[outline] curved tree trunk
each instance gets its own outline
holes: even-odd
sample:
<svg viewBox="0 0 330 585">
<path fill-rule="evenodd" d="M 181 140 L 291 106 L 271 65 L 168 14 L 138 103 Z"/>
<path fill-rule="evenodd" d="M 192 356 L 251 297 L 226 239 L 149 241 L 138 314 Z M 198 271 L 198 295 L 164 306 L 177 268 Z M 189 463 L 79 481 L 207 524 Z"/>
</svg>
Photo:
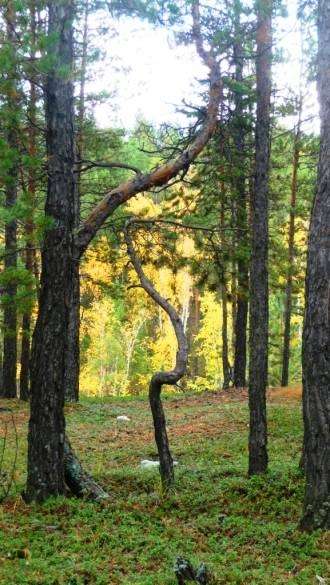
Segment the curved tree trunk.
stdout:
<svg viewBox="0 0 330 585">
<path fill-rule="evenodd" d="M 328 1 L 318 0 L 318 30 L 319 40 L 318 63 L 318 85 L 321 121 L 321 135 L 317 190 L 312 213 L 309 237 L 306 284 L 306 308 L 303 337 L 303 404 L 304 426 L 304 464 L 306 479 L 304 510 L 301 527 L 307 530 L 322 528 L 330 528 L 330 352 L 330 322 L 329 318 L 330 306 L 330 230 L 330 106 L 330 5 Z"/>
<path fill-rule="evenodd" d="M 174 482 L 174 474 L 173 461 L 170 450 L 166 428 L 166 421 L 161 398 L 161 392 L 163 384 L 174 385 L 186 374 L 188 354 L 188 344 L 184 329 L 183 323 L 178 313 L 171 304 L 156 291 L 151 282 L 145 275 L 142 268 L 141 263 L 134 248 L 133 242 L 130 233 L 130 227 L 133 222 L 128 222 L 125 228 L 125 240 L 128 252 L 133 265 L 138 276 L 142 287 L 153 300 L 166 312 L 170 319 L 176 335 L 178 346 L 175 366 L 173 370 L 169 371 L 156 372 L 152 377 L 149 388 L 149 398 L 153 419 L 155 434 L 155 438 L 158 450 L 162 483 L 164 490 L 170 489 Z"/>
</svg>

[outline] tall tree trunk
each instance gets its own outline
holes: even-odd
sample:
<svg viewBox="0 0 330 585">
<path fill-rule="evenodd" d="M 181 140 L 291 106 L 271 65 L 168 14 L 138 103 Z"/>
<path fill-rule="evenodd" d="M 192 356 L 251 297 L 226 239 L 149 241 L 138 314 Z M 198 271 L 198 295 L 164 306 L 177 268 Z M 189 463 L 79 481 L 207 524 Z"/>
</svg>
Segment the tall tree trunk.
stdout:
<svg viewBox="0 0 330 585">
<path fill-rule="evenodd" d="M 29 155 L 32 159 L 28 173 L 28 202 L 29 214 L 25 222 L 26 252 L 25 267 L 32 277 L 34 273 L 35 256 L 34 241 L 34 215 L 36 191 L 36 171 L 33 162 L 37 154 L 36 145 L 36 102 L 37 98 L 36 89 L 36 85 L 32 77 L 30 81 L 29 125 Z M 29 399 L 30 366 L 30 342 L 33 304 L 31 299 L 23 315 L 22 324 L 21 367 L 20 374 L 20 399 L 25 401 Z M 35 56 L 36 28 L 36 10 L 34 0 L 31 0 L 30 5 L 31 33 L 31 50 L 30 54 L 31 62 L 34 62 Z M 33 293 L 32 280 L 29 289 L 32 297 Z"/>
<path fill-rule="evenodd" d="M 243 100 L 241 90 L 237 90 L 234 95 L 235 103 L 235 122 L 234 127 L 235 159 L 235 167 L 234 171 L 236 198 L 236 223 L 237 231 L 236 240 L 236 248 L 238 256 L 237 263 L 237 309 L 235 323 L 235 344 L 233 378 L 233 385 L 238 388 L 245 387 L 246 381 L 247 339 L 248 295 L 248 266 L 247 243 L 247 209 L 245 179 L 245 157 L 244 153 L 245 141 L 243 121 L 244 111 Z M 234 47 L 235 79 L 237 83 L 242 84 L 243 80 L 243 50 L 241 41 L 237 40 Z M 240 29 L 239 13 L 237 14 L 236 33 L 239 37 Z"/>
<path fill-rule="evenodd" d="M 306 485 L 303 517 L 301 523 L 302 529 L 330 528 L 330 404 L 329 400 L 330 376 L 330 322 L 329 318 L 330 304 L 330 233 L 329 229 L 330 221 L 330 70 L 330 5 L 328 1 L 318 0 L 318 83 L 321 123 L 321 136 L 317 190 L 312 213 L 309 237 L 306 284 L 306 307 L 303 338 L 303 404 L 304 426 L 304 463 L 306 478 Z"/>
<path fill-rule="evenodd" d="M 74 280 L 72 290 L 72 297 L 70 301 L 69 321 L 65 370 L 65 400 L 69 402 L 79 401 L 80 348 L 80 341 L 79 337 L 80 327 L 80 277 L 79 262 L 77 261 L 74 266 Z M 78 228 L 80 221 L 81 176 L 81 161 L 83 157 L 84 145 L 84 138 L 83 129 L 85 114 L 85 91 L 88 43 L 88 30 L 89 0 L 85 0 L 84 22 L 81 65 L 80 76 L 80 90 L 78 112 L 77 155 L 78 160 L 76 167 L 77 178 L 75 196 L 75 227 Z"/>
<path fill-rule="evenodd" d="M 266 472 L 268 464 L 267 439 L 266 392 L 268 369 L 268 193 L 269 171 L 270 133 L 271 60 L 271 22 L 272 0 L 263 0 L 258 3 L 257 46 L 256 71 L 257 81 L 256 157 L 255 178 L 254 192 L 252 198 L 252 231 L 251 254 L 250 287 L 250 355 L 249 388 L 250 428 L 249 439 L 249 475 Z"/>
<path fill-rule="evenodd" d="M 197 287 L 193 287 L 192 296 L 189 301 L 189 315 L 187 325 L 187 334 L 190 358 L 189 359 L 190 378 L 194 379 L 202 375 L 202 365 L 200 356 L 198 354 L 198 346 L 196 339 L 200 329 L 200 323 L 201 317 L 200 310 L 201 304 L 200 297 L 200 293 Z"/>
<path fill-rule="evenodd" d="M 294 137 L 292 177 L 291 185 L 290 212 L 288 238 L 288 269 L 285 293 L 284 320 L 283 348 L 281 386 L 288 386 L 289 380 L 290 346 L 291 336 L 292 295 L 294 263 L 295 231 L 296 210 L 297 190 L 297 183 L 300 152 L 301 120 L 302 108 L 302 98 L 300 95 L 297 127 Z"/>
<path fill-rule="evenodd" d="M 75 261 L 75 254 L 73 238 L 74 228 L 75 185 L 74 166 L 74 122 L 72 74 L 73 66 L 73 1 L 61 2 L 51 2 L 48 7 L 49 21 L 49 37 L 51 44 L 49 51 L 52 61 L 52 69 L 48 72 L 45 90 L 46 104 L 48 182 L 45 212 L 52 220 L 52 226 L 46 231 L 42 253 L 42 267 L 38 317 L 33 337 L 31 364 L 31 411 L 28 442 L 28 473 L 26 495 L 27 500 L 42 501 L 52 495 L 64 494 L 64 440 L 65 436 L 64 401 L 64 368 L 69 319 L 69 311 Z"/>
<path fill-rule="evenodd" d="M 4 293 L 6 297 L 4 307 L 3 371 L 3 397 L 8 398 L 14 398 L 17 394 L 17 384 L 16 380 L 17 368 L 17 306 L 16 302 L 17 288 L 17 277 L 15 273 L 17 266 L 17 222 L 15 218 L 5 224 L 5 252 L 4 267 L 11 275 L 5 288 Z M 7 104 L 8 113 L 7 140 L 11 161 L 5 182 L 5 206 L 9 211 L 15 206 L 17 199 L 18 169 L 18 145 L 17 110 L 18 106 L 15 67 L 15 63 L 12 63 L 12 70 L 9 74 Z M 7 4 L 5 16 L 7 31 L 7 41 L 11 48 L 11 54 L 13 59 L 15 38 L 15 16 L 13 4 L 10 0 Z"/>
<path fill-rule="evenodd" d="M 223 281 L 221 285 L 221 293 L 222 315 L 222 329 L 221 333 L 222 337 L 222 357 L 223 379 L 223 388 L 224 390 L 228 389 L 230 385 L 231 377 L 229 359 L 228 334 L 228 308 L 227 287 L 224 276 Z"/>
<path fill-rule="evenodd" d="M 228 326 L 228 303 L 227 280 L 226 270 L 222 262 L 218 269 L 221 273 L 220 295 L 222 308 L 222 328 L 221 332 L 222 342 L 222 359 L 223 381 L 223 389 L 225 390 L 229 388 L 231 380 L 231 376 L 229 358 Z M 224 235 L 225 219 L 225 208 L 224 201 L 222 199 L 220 211 L 220 221 L 221 245 L 224 250 L 225 248 L 225 239 Z M 224 198 L 225 192 L 224 185 L 221 183 L 221 192 Z"/>
</svg>

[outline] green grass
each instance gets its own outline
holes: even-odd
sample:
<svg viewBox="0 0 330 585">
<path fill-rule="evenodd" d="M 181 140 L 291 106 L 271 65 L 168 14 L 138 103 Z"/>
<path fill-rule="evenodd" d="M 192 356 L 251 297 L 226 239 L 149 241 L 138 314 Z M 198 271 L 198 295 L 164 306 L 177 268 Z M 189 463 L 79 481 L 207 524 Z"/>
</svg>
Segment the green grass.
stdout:
<svg viewBox="0 0 330 585">
<path fill-rule="evenodd" d="M 139 460 L 156 456 L 150 415 L 146 399 L 83 400 L 82 404 L 67 408 L 68 425 L 71 439 L 83 461 L 110 493 L 111 499 L 106 503 L 98 504 L 63 498 L 50 501 L 43 506 L 26 506 L 19 495 L 24 486 L 26 409 L 13 403 L 20 440 L 19 458 L 14 491 L 0 509 L 0 583 L 8 585 L 117 585 L 175 585 L 173 565 L 177 555 L 188 557 L 194 564 L 205 562 L 212 571 L 218 584 L 317 584 L 316 574 L 325 578 L 329 575 L 328 535 L 320 533 L 309 535 L 297 530 L 303 496 L 303 480 L 298 469 L 301 443 L 300 403 L 293 399 L 274 398 L 269 404 L 269 427 L 270 471 L 266 476 L 246 479 L 248 416 L 246 403 L 238 400 L 222 400 L 221 395 L 203 394 L 198 396 L 168 397 L 165 402 L 173 454 L 180 461 L 176 471 L 176 490 L 167 497 L 162 497 L 157 469 L 146 471 L 139 468 Z M 117 414 L 128 414 L 132 423 L 119 426 L 116 421 Z M 10 444 L 7 450 L 7 466 L 11 457 Z"/>
</svg>

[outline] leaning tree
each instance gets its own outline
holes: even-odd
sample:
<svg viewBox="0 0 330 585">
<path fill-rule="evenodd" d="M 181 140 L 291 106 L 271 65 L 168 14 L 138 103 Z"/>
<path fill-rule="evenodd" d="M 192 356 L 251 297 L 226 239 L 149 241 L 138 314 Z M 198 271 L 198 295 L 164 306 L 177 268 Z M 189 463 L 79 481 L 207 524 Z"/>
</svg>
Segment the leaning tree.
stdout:
<svg viewBox="0 0 330 585">
<path fill-rule="evenodd" d="M 28 441 L 28 477 L 25 497 L 29 501 L 42 501 L 49 497 L 65 493 L 65 483 L 80 494 L 80 468 L 65 437 L 64 399 L 66 354 L 68 349 L 67 340 L 77 263 L 98 231 L 115 211 L 138 193 L 166 184 L 181 172 L 185 172 L 207 143 L 216 127 L 221 90 L 221 81 L 218 63 L 212 52 L 205 49 L 202 41 L 198 1 L 192 5 L 193 25 L 192 34 L 198 53 L 209 70 L 209 99 L 204 118 L 197 133 L 187 148 L 174 159 L 145 174 L 140 173 L 109 191 L 77 230 L 75 213 L 76 189 L 74 129 L 73 56 L 73 30 L 74 0 L 57 0 L 48 3 L 48 25 L 49 29 L 48 52 L 48 69 L 45 87 L 46 133 L 48 170 L 48 183 L 45 209 L 50 225 L 45 234 L 42 252 L 42 266 L 38 315 L 32 345 L 31 374 L 31 410 Z"/>
<path fill-rule="evenodd" d="M 304 514 L 301 523 L 302 529 L 311 530 L 318 528 L 330 528 L 330 352 L 330 178 L 330 4 L 329 0 L 318 0 L 318 84 L 321 124 L 321 136 L 317 188 L 312 212 L 309 237 L 306 284 L 306 309 L 303 336 L 303 403 L 304 425 L 304 465 L 306 476 L 306 484 Z"/>
</svg>

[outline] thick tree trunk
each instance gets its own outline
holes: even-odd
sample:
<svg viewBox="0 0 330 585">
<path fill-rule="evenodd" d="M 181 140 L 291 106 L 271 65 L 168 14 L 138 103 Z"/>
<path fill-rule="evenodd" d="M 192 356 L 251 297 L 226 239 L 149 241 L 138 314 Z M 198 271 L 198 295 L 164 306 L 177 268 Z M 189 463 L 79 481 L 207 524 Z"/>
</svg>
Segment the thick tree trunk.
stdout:
<svg viewBox="0 0 330 585">
<path fill-rule="evenodd" d="M 3 325 L 4 329 L 3 350 L 3 398 L 15 398 L 17 394 L 17 383 L 16 379 L 17 369 L 17 307 L 16 303 L 17 287 L 17 277 L 15 273 L 17 266 L 17 222 L 15 218 L 5 224 L 5 252 L 4 267 L 11 275 L 4 289 L 5 296 Z M 8 113 L 7 140 L 11 158 L 11 163 L 5 179 L 5 207 L 9 210 L 15 206 L 17 199 L 18 169 L 18 152 L 17 103 L 17 95 L 15 67 L 13 62 L 12 70 L 9 74 L 7 103 Z M 8 2 L 5 16 L 7 31 L 7 41 L 11 48 L 13 55 L 15 36 L 15 16 L 12 2 Z"/>
<path fill-rule="evenodd" d="M 72 32 L 73 2 L 49 3 L 49 33 L 53 43 L 49 50 L 53 60 L 53 67 L 48 75 L 45 89 L 46 101 L 48 184 L 45 212 L 52 219 L 52 226 L 46 231 L 42 254 L 41 285 L 38 316 L 33 338 L 31 364 L 31 413 L 29 425 L 28 450 L 28 473 L 26 495 L 27 500 L 43 501 L 50 496 L 56 496 L 65 492 L 64 470 L 64 439 L 65 435 L 64 404 L 64 369 L 69 317 L 69 310 L 75 260 L 75 254 L 73 238 L 74 226 L 75 181 L 74 172 L 74 121 L 72 71 L 73 65 L 73 43 Z"/>
<path fill-rule="evenodd" d="M 249 387 L 250 429 L 249 438 L 249 475 L 266 472 L 268 462 L 267 443 L 266 392 L 268 369 L 268 192 L 269 170 L 270 134 L 271 59 L 271 22 L 272 0 L 264 0 L 258 4 L 257 49 L 256 72 L 257 76 L 257 103 L 255 184 L 251 203 L 252 209 L 252 231 L 251 254 L 250 287 L 250 354 Z"/>
<path fill-rule="evenodd" d="M 328 1 L 318 0 L 318 29 L 319 39 L 318 62 L 318 85 L 321 121 L 321 136 L 317 191 L 312 212 L 309 237 L 306 285 L 306 308 L 303 337 L 303 403 L 304 425 L 304 456 L 306 483 L 304 513 L 301 523 L 302 529 L 330 528 L 330 348 L 330 322 L 329 318 L 330 304 L 330 230 L 330 113 L 330 5 Z"/>
<path fill-rule="evenodd" d="M 243 126 L 244 106 L 241 92 L 237 91 L 234 96 L 235 102 L 234 134 L 235 154 L 234 185 L 236 194 L 236 225 L 237 229 L 236 242 L 236 248 L 238 256 L 237 265 L 237 308 L 235 324 L 235 346 L 233 376 L 233 385 L 238 388 L 245 387 L 246 383 L 247 337 L 248 299 L 248 265 L 247 242 L 247 209 L 245 179 L 245 156 L 244 152 L 245 144 L 245 139 Z M 243 79 L 243 50 L 241 42 L 238 40 L 234 47 L 234 61 L 236 69 L 235 80 L 242 85 Z M 236 34 L 239 34 L 239 20 L 236 26 Z"/>
<path fill-rule="evenodd" d="M 296 212 L 297 190 L 297 185 L 300 151 L 300 145 L 302 102 L 302 98 L 300 97 L 297 128 L 294 137 L 293 160 L 290 205 L 290 213 L 288 237 L 288 267 L 287 280 L 285 292 L 284 321 L 283 348 L 281 386 L 288 386 L 289 380 L 290 347 L 291 335 L 292 296 L 293 280 L 294 262 L 295 254 L 294 250 L 295 244 L 295 226 Z"/>
</svg>

